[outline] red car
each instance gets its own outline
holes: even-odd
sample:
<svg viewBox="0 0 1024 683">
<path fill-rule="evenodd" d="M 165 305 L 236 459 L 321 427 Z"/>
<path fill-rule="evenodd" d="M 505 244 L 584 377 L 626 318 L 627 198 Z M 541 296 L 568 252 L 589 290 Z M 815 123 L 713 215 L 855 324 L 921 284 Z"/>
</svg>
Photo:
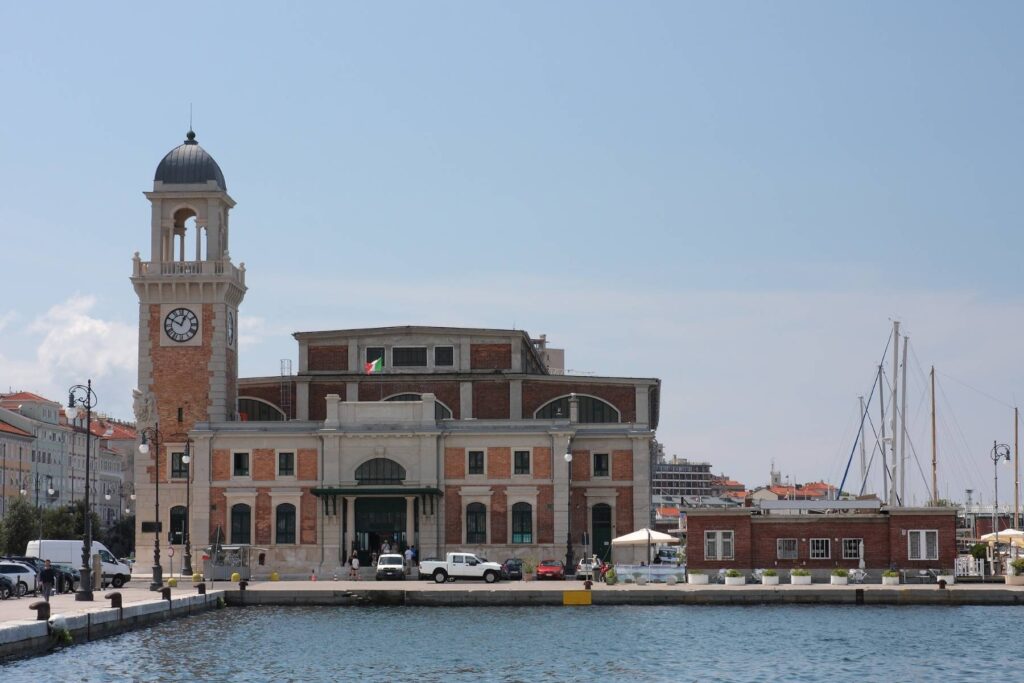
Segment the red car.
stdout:
<svg viewBox="0 0 1024 683">
<path fill-rule="evenodd" d="M 543 560 L 537 568 L 536 573 L 537 579 L 556 579 L 560 580 L 564 579 L 564 567 L 562 562 L 558 560 Z"/>
</svg>

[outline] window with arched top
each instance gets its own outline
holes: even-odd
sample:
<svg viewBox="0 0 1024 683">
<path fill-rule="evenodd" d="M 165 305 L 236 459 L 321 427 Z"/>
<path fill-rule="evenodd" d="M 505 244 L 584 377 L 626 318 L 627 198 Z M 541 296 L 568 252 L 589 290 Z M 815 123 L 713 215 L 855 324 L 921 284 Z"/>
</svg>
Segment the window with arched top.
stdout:
<svg viewBox="0 0 1024 683">
<path fill-rule="evenodd" d="M 249 397 L 239 397 L 237 403 L 237 408 L 239 416 L 242 421 L 285 421 L 285 414 L 277 407 L 263 400 Z"/>
<path fill-rule="evenodd" d="M 435 420 L 452 419 L 452 412 L 449 408 L 439 401 L 435 400 Z M 384 399 L 386 401 L 418 401 L 422 400 L 422 395 L 415 393 L 403 393 L 391 396 Z"/>
<path fill-rule="evenodd" d="M 361 464 L 355 471 L 355 478 L 358 484 L 400 484 L 406 479 L 406 471 L 399 463 L 387 458 L 374 458 Z"/>
<path fill-rule="evenodd" d="M 512 544 L 531 544 L 533 540 L 532 532 L 533 528 L 532 513 L 532 506 L 528 503 L 521 502 L 512 505 Z"/>
<path fill-rule="evenodd" d="M 230 544 L 251 544 L 251 506 L 239 503 L 232 506 L 230 518 L 231 529 Z"/>
<path fill-rule="evenodd" d="M 276 544 L 294 544 L 296 541 L 296 509 L 294 505 L 289 503 L 285 503 L 277 506 L 276 511 Z"/>
<path fill-rule="evenodd" d="M 485 544 L 487 536 L 486 531 L 486 506 L 481 503 L 470 503 L 466 509 L 466 542 L 469 544 Z"/>
<path fill-rule="evenodd" d="M 595 397 L 577 394 L 579 423 L 620 423 L 620 413 L 613 405 Z M 570 419 L 570 395 L 565 395 L 548 402 L 535 412 L 535 419 Z"/>
</svg>

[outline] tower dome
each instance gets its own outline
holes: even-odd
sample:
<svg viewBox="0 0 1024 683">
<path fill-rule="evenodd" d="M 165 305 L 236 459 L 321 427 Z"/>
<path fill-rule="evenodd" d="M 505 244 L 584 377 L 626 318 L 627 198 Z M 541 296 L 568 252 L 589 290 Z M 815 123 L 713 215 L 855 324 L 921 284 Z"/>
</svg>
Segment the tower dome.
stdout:
<svg viewBox="0 0 1024 683">
<path fill-rule="evenodd" d="M 214 181 L 219 189 L 226 192 L 226 184 L 223 173 L 216 162 L 195 140 L 196 136 L 194 132 L 189 130 L 185 142 L 167 153 L 158 166 L 155 173 L 154 181 L 159 181 L 165 184 L 204 184 L 210 181 Z"/>
</svg>

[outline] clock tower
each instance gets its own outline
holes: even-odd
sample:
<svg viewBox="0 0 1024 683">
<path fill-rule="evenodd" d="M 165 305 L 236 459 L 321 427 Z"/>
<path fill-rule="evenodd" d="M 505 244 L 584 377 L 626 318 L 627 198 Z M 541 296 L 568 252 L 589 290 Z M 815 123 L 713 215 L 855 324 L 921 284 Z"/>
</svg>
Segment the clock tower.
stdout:
<svg viewBox="0 0 1024 683">
<path fill-rule="evenodd" d="M 237 379 L 237 312 L 246 291 L 244 265 L 234 267 L 229 255 L 229 213 L 235 203 L 227 193 L 224 175 L 215 160 L 197 143 L 195 133 L 189 130 L 185 142 L 168 152 L 156 169 L 152 191 L 144 193 L 151 204 L 151 259 L 145 262 L 135 253 L 131 280 L 139 300 L 139 345 L 137 415 L 140 429 L 158 422 L 162 434 L 191 431 L 197 422 L 222 422 L 236 419 Z M 168 476 L 162 463 L 162 478 Z"/>
</svg>

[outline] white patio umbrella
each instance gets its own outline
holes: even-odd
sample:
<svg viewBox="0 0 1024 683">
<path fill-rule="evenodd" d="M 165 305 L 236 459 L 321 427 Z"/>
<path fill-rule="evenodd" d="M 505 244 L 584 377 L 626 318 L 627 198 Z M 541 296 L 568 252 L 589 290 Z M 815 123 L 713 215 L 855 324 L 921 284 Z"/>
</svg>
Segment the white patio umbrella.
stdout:
<svg viewBox="0 0 1024 683">
<path fill-rule="evenodd" d="M 679 539 L 664 533 L 647 528 L 644 528 L 616 538 L 611 541 L 612 545 L 623 546 L 647 546 L 648 572 L 651 563 L 650 559 L 650 548 L 652 545 L 667 544 L 679 544 Z"/>
<path fill-rule="evenodd" d="M 991 543 L 996 541 L 997 537 L 1000 542 L 1008 542 L 1024 539 L 1024 531 L 1013 529 L 1004 529 L 997 532 L 988 533 L 979 538 L 979 541 L 987 543 Z"/>
</svg>

